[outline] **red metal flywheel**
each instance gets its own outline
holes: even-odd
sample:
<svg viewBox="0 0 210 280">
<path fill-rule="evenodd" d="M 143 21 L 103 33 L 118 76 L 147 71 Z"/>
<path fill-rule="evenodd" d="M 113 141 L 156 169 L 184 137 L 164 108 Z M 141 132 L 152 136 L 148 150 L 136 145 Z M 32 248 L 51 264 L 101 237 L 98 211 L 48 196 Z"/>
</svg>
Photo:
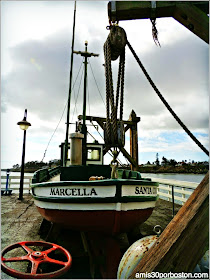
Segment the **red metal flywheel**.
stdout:
<svg viewBox="0 0 210 280">
<path fill-rule="evenodd" d="M 5 273 L 13 277 L 20 279 L 46 279 L 58 277 L 68 271 L 72 263 L 72 258 L 70 254 L 67 250 L 60 246 L 52 243 L 40 241 L 22 241 L 24 242 L 15 243 L 3 249 L 1 258 L 2 264 L 1 262 L 2 269 Z M 6 265 L 6 263 L 17 262 L 22 262 L 24 261 L 31 263 L 31 269 L 30 273 L 27 273 L 16 270 Z M 7 252 L 17 248 L 23 248 L 27 254 L 22 256 L 14 257 L 4 257 Z M 55 271 L 48 272 L 43 274 L 40 268 L 43 264 L 47 264 L 54 267 L 59 268 Z M 54 259 L 51 255 L 49 258 L 49 254 L 55 252 L 60 254 L 66 261 Z M 36 251 L 28 246 L 39 246 L 46 250 L 42 251 Z"/>
</svg>

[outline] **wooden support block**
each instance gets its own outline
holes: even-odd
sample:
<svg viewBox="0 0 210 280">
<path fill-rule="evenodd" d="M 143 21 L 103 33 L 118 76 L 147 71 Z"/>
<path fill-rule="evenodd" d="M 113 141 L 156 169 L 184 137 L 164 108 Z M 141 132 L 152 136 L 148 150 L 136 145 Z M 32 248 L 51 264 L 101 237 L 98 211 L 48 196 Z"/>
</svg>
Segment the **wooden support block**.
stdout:
<svg viewBox="0 0 210 280">
<path fill-rule="evenodd" d="M 209 173 L 207 173 L 205 177 L 179 211 L 160 236 L 156 242 L 140 262 L 131 274 L 129 278 L 134 279 L 136 273 L 155 272 L 192 272 L 196 265 L 204 254 L 208 247 L 209 233 Z"/>
</svg>

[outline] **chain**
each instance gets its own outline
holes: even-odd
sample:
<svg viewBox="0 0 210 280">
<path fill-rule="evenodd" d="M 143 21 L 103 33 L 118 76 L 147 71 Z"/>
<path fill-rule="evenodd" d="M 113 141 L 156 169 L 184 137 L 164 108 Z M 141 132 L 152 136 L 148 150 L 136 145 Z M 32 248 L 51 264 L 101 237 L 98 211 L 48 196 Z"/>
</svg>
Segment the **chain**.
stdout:
<svg viewBox="0 0 210 280">
<path fill-rule="evenodd" d="M 161 46 L 158 39 L 158 32 L 156 26 L 156 18 L 152 19 L 150 19 L 152 24 L 152 33 L 153 39 L 156 45 L 160 46 L 161 48 Z"/>
</svg>

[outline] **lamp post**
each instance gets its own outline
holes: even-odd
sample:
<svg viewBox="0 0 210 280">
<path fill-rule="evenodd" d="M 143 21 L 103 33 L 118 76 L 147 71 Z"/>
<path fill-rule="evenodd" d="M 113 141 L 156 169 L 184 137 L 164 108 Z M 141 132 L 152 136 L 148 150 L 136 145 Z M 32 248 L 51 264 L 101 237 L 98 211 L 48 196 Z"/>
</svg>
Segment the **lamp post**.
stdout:
<svg viewBox="0 0 210 280">
<path fill-rule="evenodd" d="M 17 123 L 22 130 L 24 130 L 23 145 L 22 156 L 21 173 L 20 183 L 19 194 L 19 198 L 17 199 L 22 200 L 23 198 L 23 190 L 24 174 L 24 167 L 25 153 L 25 149 L 26 135 L 26 131 L 31 124 L 30 123 L 26 121 L 27 115 L 27 109 L 25 109 L 24 117 L 23 120 Z"/>
</svg>

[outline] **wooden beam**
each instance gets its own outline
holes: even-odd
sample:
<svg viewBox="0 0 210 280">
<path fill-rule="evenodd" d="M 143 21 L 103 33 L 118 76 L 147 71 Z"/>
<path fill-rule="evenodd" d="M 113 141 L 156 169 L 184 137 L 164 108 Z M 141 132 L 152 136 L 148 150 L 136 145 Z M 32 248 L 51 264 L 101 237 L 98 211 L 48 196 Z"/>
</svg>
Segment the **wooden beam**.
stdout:
<svg viewBox="0 0 210 280">
<path fill-rule="evenodd" d="M 106 122 L 106 118 L 98 117 L 90 116 L 86 116 L 86 120 L 93 121 L 95 121 L 99 123 L 101 127 L 101 124 Z M 129 125 L 135 125 L 136 122 L 134 122 L 127 120 L 123 120 L 123 123 Z M 79 120 L 82 120 L 83 118 L 82 114 L 81 116 L 80 114 L 78 117 Z M 140 117 L 137 118 L 139 123 L 140 120 Z"/>
<path fill-rule="evenodd" d="M 209 18 L 204 12 L 194 5 L 189 2 L 189 3 L 185 4 L 181 3 L 177 3 L 173 14 L 174 19 L 175 19 L 179 22 L 196 35 L 198 36 L 207 43 L 209 43 Z"/>
<path fill-rule="evenodd" d="M 198 36 L 203 40 L 208 43 L 209 39 L 209 18 L 207 14 L 209 13 L 209 1 L 155 1 L 156 7 L 152 9 L 152 1 L 112 1 L 108 3 L 108 13 L 109 19 L 113 22 L 123 20 L 146 19 L 154 18 L 169 17 L 173 17 L 191 31 Z"/>
<path fill-rule="evenodd" d="M 130 125 L 126 125 L 125 129 L 125 133 L 133 126 Z"/>
<path fill-rule="evenodd" d="M 143 19 L 152 18 L 151 1 L 112 1 L 108 3 L 108 15 L 111 21 L 113 22 L 123 20 Z M 172 16 L 174 7 L 175 6 L 174 1 L 156 1 L 156 6 L 155 13 L 156 17 L 165 17 Z"/>
<path fill-rule="evenodd" d="M 122 153 L 128 160 L 136 169 L 138 172 L 139 169 L 138 165 L 135 161 L 126 150 L 122 147 L 119 148 Z"/>
<path fill-rule="evenodd" d="M 129 277 L 130 279 L 134 279 L 136 273 L 145 272 L 192 272 L 196 265 L 202 257 L 208 248 L 209 234 L 209 173 L 207 173 L 205 177 L 179 211 L 163 232 L 155 243 L 139 263 Z"/>
</svg>

